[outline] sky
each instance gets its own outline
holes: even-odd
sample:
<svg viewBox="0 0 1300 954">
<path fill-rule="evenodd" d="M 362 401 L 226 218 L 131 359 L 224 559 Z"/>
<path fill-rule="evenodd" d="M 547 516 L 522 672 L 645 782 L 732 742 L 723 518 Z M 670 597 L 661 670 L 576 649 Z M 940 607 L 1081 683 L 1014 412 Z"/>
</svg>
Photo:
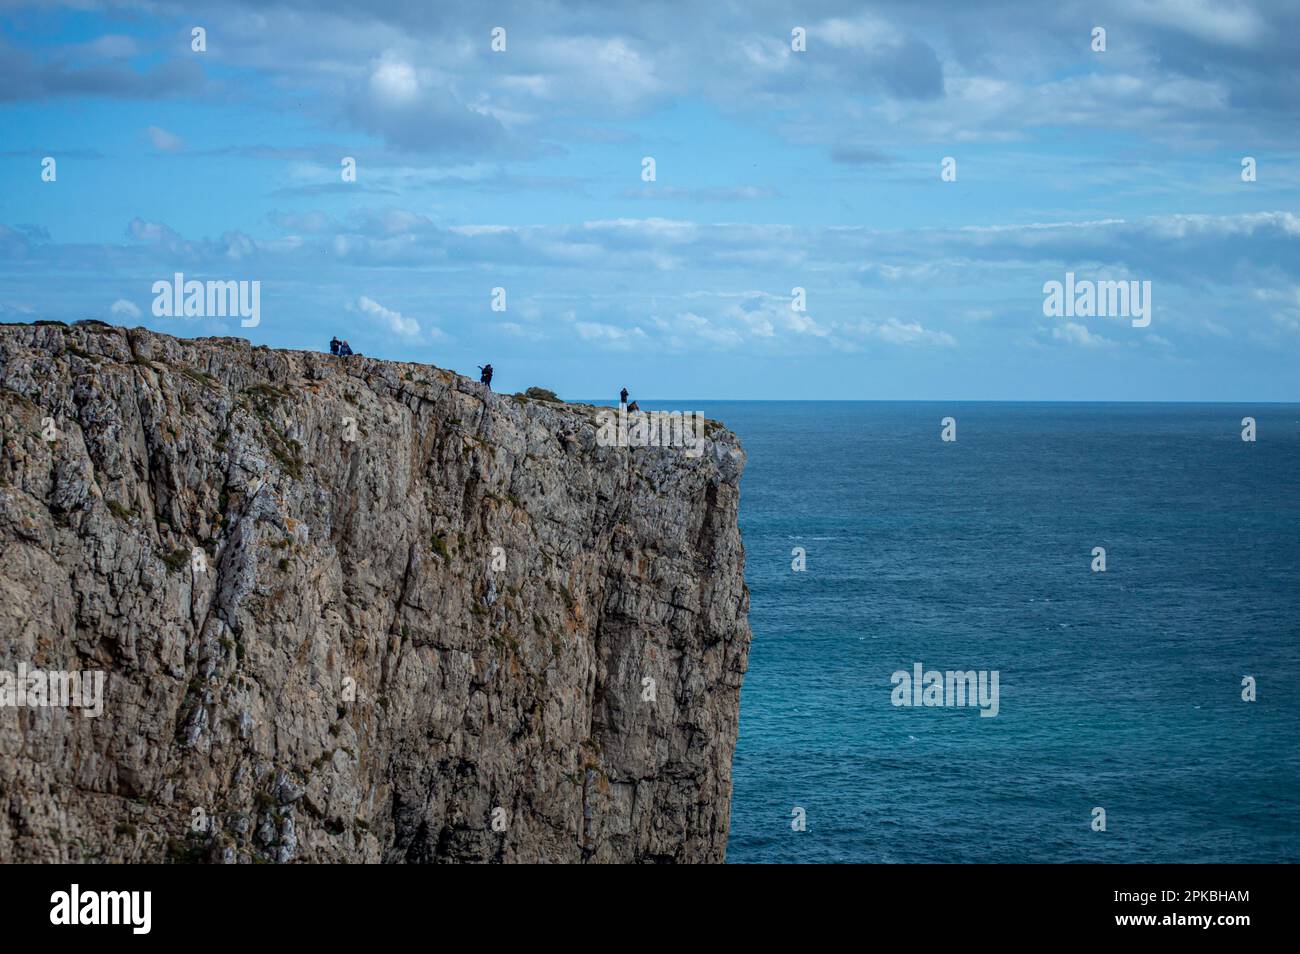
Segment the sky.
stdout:
<svg viewBox="0 0 1300 954">
<path fill-rule="evenodd" d="M 97 319 L 185 336 L 232 335 L 275 347 L 324 350 L 335 333 L 360 353 L 471 372 L 490 360 L 498 391 L 548 386 L 563 397 L 681 399 L 1300 401 L 1300 6 L 1293 3 L 1141 0 L 1078 2 L 685 3 L 171 2 L 0 4 L 0 322 Z M 154 282 L 185 280 L 260 282 L 260 323 L 244 328 L 237 317 L 155 315 Z M 1151 318 L 1044 314 L 1045 287 L 1072 272 L 1077 281 L 1124 281 L 1150 288 Z"/>
</svg>

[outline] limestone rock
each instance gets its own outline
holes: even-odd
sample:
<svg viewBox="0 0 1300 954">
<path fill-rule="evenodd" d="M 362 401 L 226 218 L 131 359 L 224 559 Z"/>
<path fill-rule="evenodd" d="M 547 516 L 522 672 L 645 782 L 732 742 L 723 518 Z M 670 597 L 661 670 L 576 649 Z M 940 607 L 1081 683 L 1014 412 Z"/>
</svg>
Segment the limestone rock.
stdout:
<svg viewBox="0 0 1300 954">
<path fill-rule="evenodd" d="M 466 378 L 430 366 L 253 347 L 240 338 L 179 339 L 141 329 L 45 324 L 0 326 L 0 666 L 106 672 L 103 715 L 88 719 L 77 708 L 0 708 L 0 862 L 108 861 L 313 862 L 370 861 L 719 862 L 725 854 L 739 695 L 750 639 L 737 508 L 744 454 L 732 433 L 714 425 L 704 452 L 598 446 L 594 408 L 501 396 Z"/>
</svg>

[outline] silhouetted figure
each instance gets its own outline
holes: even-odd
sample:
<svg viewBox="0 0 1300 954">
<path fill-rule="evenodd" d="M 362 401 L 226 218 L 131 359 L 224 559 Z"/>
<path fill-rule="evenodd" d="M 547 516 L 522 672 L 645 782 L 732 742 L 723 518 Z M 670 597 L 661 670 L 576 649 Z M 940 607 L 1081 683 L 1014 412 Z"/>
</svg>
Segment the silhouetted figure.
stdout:
<svg viewBox="0 0 1300 954">
<path fill-rule="evenodd" d="M 338 354 L 341 356 L 350 356 L 354 354 L 349 344 L 346 340 L 343 340 L 340 345 Z"/>
<path fill-rule="evenodd" d="M 333 336 L 330 342 L 330 353 L 333 355 L 339 355 L 340 351 L 341 343 L 337 336 Z"/>
<path fill-rule="evenodd" d="M 490 363 L 484 366 L 479 366 L 481 373 L 480 382 L 484 384 L 490 388 L 493 375 L 493 369 Z"/>
<path fill-rule="evenodd" d="M 639 411 L 638 403 L 634 401 L 627 406 L 627 412 L 630 413 Z"/>
<path fill-rule="evenodd" d="M 627 403 L 629 392 L 624 386 L 620 393 L 620 403 L 625 404 Z"/>
</svg>

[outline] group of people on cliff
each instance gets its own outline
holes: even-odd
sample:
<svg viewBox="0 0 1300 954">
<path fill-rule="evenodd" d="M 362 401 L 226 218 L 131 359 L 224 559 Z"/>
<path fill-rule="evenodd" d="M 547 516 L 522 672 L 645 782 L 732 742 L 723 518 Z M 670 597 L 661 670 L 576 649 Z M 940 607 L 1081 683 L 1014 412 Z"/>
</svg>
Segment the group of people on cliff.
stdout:
<svg viewBox="0 0 1300 954">
<path fill-rule="evenodd" d="M 330 342 L 330 354 L 337 356 L 350 356 L 354 354 L 347 341 L 334 336 Z M 479 367 L 480 373 L 480 383 L 490 388 L 494 372 L 493 366 L 489 363 Z M 620 392 L 620 405 L 625 405 L 629 412 L 639 411 L 639 407 L 635 401 L 628 403 L 629 392 L 625 386 Z"/>
<path fill-rule="evenodd" d="M 354 353 L 346 340 L 341 340 L 336 336 L 332 336 L 329 345 L 330 353 L 335 356 L 352 356 Z M 479 367 L 480 373 L 480 382 L 490 388 L 494 370 L 490 363 Z"/>
</svg>

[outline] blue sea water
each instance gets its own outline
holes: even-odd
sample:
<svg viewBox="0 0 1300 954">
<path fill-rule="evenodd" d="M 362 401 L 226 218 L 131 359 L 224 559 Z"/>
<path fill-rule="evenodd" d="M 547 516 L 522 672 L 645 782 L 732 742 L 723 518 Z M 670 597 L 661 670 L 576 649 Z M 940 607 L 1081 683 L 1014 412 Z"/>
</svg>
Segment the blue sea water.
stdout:
<svg viewBox="0 0 1300 954">
<path fill-rule="evenodd" d="M 691 404 L 740 434 L 749 457 L 740 497 L 753 642 L 742 695 L 728 859 L 733 862 L 1220 862 L 1300 860 L 1300 406 L 966 403 L 698 402 Z M 977 708 L 904 708 L 891 705 L 891 674 L 920 662 L 933 669 L 998 670 L 1001 712 L 982 719 Z M 1258 421 L 1258 441 L 1242 442 L 1240 421 L 1247 414 Z M 940 442 L 940 419 L 957 418 L 957 442 Z M 1244 675 L 1258 679 L 1258 702 L 1242 701 Z M 1090 571 L 1095 546 L 1106 548 L 1107 572 Z M 793 547 L 806 548 L 807 571 L 792 572 Z M 1106 832 L 1091 830 L 1093 807 L 1106 809 Z M 794 808 L 806 810 L 807 830 L 792 831 Z"/>
</svg>

